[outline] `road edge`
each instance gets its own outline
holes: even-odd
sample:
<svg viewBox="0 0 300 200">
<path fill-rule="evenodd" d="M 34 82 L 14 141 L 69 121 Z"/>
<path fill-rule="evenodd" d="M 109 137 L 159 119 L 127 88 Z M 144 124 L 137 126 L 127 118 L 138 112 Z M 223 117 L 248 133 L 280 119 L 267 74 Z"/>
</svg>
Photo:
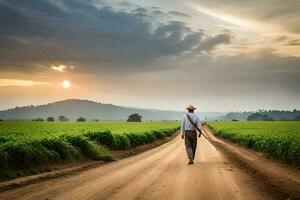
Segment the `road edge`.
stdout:
<svg viewBox="0 0 300 200">
<path fill-rule="evenodd" d="M 204 131 L 208 137 L 208 139 L 215 147 L 220 149 L 232 160 L 236 162 L 253 175 L 254 175 L 264 183 L 268 185 L 272 190 L 277 193 L 276 195 L 281 197 L 285 199 L 300 199 L 300 170 L 292 168 L 286 165 L 279 163 L 267 158 L 262 154 L 246 148 L 240 146 L 220 138 L 214 136 L 213 131 L 207 126 L 203 126 Z"/>
<path fill-rule="evenodd" d="M 92 161 L 73 167 L 69 167 L 64 169 L 54 170 L 50 172 L 40 173 L 41 174 L 27 176 L 1 182 L 0 183 L 0 193 L 10 190 L 29 185 L 57 178 L 65 177 L 75 175 L 83 171 L 104 165 L 109 163 L 111 162 L 100 161 Z M 117 160 L 111 161 L 112 162 L 129 157 L 134 156 L 147 151 L 153 149 L 166 143 L 174 139 L 179 133 L 178 129 L 172 136 L 156 140 L 152 143 L 139 146 L 129 150 L 119 151 L 110 151 Z"/>
</svg>

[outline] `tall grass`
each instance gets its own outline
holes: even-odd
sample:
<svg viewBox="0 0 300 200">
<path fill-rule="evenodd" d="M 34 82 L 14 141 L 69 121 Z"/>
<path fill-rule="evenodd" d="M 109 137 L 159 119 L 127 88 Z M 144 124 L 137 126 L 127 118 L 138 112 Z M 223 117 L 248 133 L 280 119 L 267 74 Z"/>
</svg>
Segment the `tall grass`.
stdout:
<svg viewBox="0 0 300 200">
<path fill-rule="evenodd" d="M 227 139 L 235 143 L 241 144 L 249 148 L 251 148 L 264 153 L 268 156 L 279 159 L 291 165 L 300 166 L 300 122 L 209 122 L 209 127 L 211 127 L 214 131 L 217 136 Z"/>
<path fill-rule="evenodd" d="M 23 122 L 2 122 L 0 125 L 0 179 L 14 178 L 14 177 L 38 173 L 46 170 L 54 164 L 75 162 L 79 160 L 99 160 L 110 161 L 114 159 L 108 150 L 125 150 L 133 148 L 137 146 L 150 143 L 157 139 L 172 135 L 179 127 L 178 122 L 158 123 L 160 122 L 130 123 L 90 123 L 86 122 L 80 123 L 71 123 Z"/>
</svg>

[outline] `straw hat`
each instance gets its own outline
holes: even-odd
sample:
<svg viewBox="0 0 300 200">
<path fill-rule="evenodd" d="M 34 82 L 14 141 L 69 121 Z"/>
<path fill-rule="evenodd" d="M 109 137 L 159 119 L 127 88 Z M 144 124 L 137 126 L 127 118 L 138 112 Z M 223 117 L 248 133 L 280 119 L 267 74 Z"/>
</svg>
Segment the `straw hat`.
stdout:
<svg viewBox="0 0 300 200">
<path fill-rule="evenodd" d="M 187 110 L 195 110 L 196 108 L 192 105 L 188 105 L 190 106 L 186 107 Z"/>
</svg>

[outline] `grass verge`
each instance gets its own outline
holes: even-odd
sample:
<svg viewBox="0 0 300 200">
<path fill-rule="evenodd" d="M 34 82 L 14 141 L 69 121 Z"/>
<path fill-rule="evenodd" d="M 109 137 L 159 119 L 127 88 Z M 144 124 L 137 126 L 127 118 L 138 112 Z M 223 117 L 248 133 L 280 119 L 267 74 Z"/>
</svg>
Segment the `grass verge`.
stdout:
<svg viewBox="0 0 300 200">
<path fill-rule="evenodd" d="M 160 128 L 157 130 L 151 130 L 147 131 L 143 129 L 133 131 L 134 129 L 127 131 L 119 131 L 113 132 L 105 128 L 97 129 L 99 128 L 88 129 L 88 124 L 80 126 L 75 129 L 70 129 L 74 126 L 65 125 L 66 128 L 61 128 L 65 133 L 58 132 L 55 128 L 56 124 L 52 125 L 46 123 L 41 127 L 46 129 L 44 131 L 34 127 L 41 125 L 28 123 L 17 124 L 20 128 L 14 130 L 13 123 L 6 125 L 7 130 L 12 133 L 5 134 L 0 132 L 0 179 L 4 180 L 49 171 L 53 165 L 57 165 L 73 163 L 89 160 L 94 160 L 111 161 L 114 159 L 109 150 L 126 150 L 134 148 L 138 146 L 151 143 L 155 140 L 170 136 L 178 129 L 178 125 L 165 128 Z M 131 127 L 131 124 L 123 124 L 121 125 Z M 62 124 L 57 124 L 57 126 L 62 126 Z M 12 130 L 7 128 L 12 126 Z M 144 125 L 151 126 L 148 123 Z M 53 132 L 48 131 L 53 129 Z M 43 126 L 50 126 L 46 128 Z M 70 134 L 68 130 L 72 131 Z"/>
<path fill-rule="evenodd" d="M 252 149 L 262 152 L 266 155 L 273 158 L 281 160 L 286 163 L 300 168 L 300 122 L 209 122 L 208 125 L 214 132 L 218 136 L 227 139 L 232 142 L 237 143 Z"/>
</svg>

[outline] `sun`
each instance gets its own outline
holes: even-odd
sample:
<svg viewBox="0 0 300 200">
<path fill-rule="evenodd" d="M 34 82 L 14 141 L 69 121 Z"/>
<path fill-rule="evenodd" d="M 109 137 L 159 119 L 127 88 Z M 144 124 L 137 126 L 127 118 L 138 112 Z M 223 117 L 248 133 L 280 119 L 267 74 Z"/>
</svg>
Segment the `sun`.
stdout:
<svg viewBox="0 0 300 200">
<path fill-rule="evenodd" d="M 70 88 L 71 87 L 71 83 L 69 81 L 65 80 L 62 82 L 62 86 L 66 89 Z"/>
</svg>

